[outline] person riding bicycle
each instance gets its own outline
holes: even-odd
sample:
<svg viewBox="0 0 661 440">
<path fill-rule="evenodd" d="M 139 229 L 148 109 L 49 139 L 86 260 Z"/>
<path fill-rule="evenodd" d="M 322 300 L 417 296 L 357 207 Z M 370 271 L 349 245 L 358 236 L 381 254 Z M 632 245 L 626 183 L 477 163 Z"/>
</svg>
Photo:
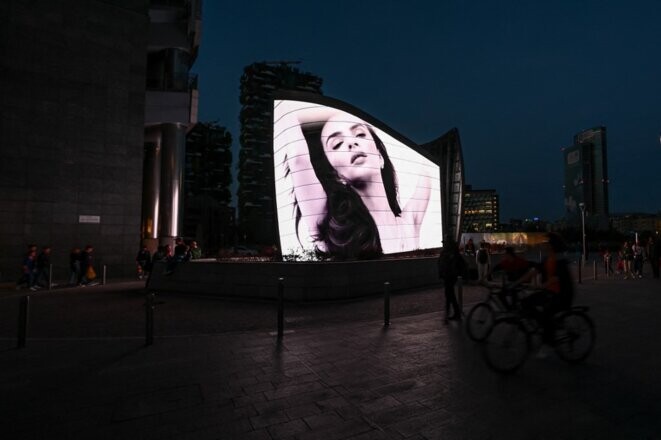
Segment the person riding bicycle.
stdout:
<svg viewBox="0 0 661 440">
<path fill-rule="evenodd" d="M 521 300 L 523 309 L 536 313 L 539 306 L 542 310 L 539 319 L 544 328 L 543 338 L 545 342 L 552 343 L 553 327 L 553 316 L 560 311 L 567 310 L 571 307 L 574 296 L 574 288 L 568 262 L 561 254 L 567 249 L 563 240 L 557 233 L 548 233 L 548 254 L 536 268 L 530 271 L 515 284 L 524 282 L 534 277 L 539 270 L 542 275 L 542 289 Z"/>
<path fill-rule="evenodd" d="M 491 275 L 495 272 L 504 272 L 508 282 L 513 283 L 525 276 L 528 271 L 535 267 L 534 263 L 516 255 L 513 247 L 509 246 L 505 248 L 505 253 L 499 263 L 494 266 Z M 503 283 L 503 287 L 498 293 L 499 298 L 506 308 L 511 309 L 518 299 L 514 296 L 516 293 L 516 289 L 510 288 Z M 511 300 L 507 297 L 512 296 Z"/>
</svg>

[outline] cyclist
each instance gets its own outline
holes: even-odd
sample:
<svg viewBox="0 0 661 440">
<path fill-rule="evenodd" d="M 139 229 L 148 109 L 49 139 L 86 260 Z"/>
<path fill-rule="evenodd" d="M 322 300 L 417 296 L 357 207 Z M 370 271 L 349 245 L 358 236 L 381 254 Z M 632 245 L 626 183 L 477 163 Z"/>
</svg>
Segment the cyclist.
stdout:
<svg viewBox="0 0 661 440">
<path fill-rule="evenodd" d="M 542 275 L 542 289 L 530 295 L 522 300 L 522 305 L 525 310 L 536 312 L 538 307 L 542 308 L 540 321 L 544 328 L 543 338 L 545 342 L 552 343 L 553 327 L 553 317 L 556 313 L 570 308 L 574 298 L 574 288 L 568 262 L 561 254 L 566 250 L 566 246 L 562 238 L 557 233 L 548 233 L 547 250 L 548 254 L 536 269 L 531 270 L 515 284 L 530 280 L 539 270 Z"/>
<path fill-rule="evenodd" d="M 493 267 L 492 273 L 501 271 L 505 273 L 508 282 L 515 282 L 525 276 L 528 271 L 535 267 L 534 263 L 527 260 L 516 255 L 513 247 L 509 246 L 505 248 L 505 253 L 500 262 Z M 507 296 L 514 295 L 516 291 L 511 289 L 505 290 L 505 285 L 503 288 L 498 294 L 499 298 L 506 308 L 510 309 L 516 301 L 516 298 L 512 298 L 512 302 L 508 301 Z"/>
</svg>

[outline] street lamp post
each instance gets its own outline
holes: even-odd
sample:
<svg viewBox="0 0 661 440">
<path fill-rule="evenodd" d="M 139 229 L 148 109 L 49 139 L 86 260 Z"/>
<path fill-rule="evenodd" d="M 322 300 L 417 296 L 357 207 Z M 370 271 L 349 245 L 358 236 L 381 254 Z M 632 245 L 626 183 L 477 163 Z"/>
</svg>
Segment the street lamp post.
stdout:
<svg viewBox="0 0 661 440">
<path fill-rule="evenodd" d="M 581 211 L 582 227 L 582 261 L 583 267 L 586 263 L 587 258 L 586 249 L 586 245 L 585 222 L 585 204 L 582 202 L 578 204 Z"/>
</svg>

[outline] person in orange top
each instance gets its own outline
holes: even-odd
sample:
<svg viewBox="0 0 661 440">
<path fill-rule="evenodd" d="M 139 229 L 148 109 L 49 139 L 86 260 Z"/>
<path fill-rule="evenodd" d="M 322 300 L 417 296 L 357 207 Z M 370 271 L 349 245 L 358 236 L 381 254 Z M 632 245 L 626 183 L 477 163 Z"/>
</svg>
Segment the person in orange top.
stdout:
<svg viewBox="0 0 661 440">
<path fill-rule="evenodd" d="M 530 295 L 522 300 L 522 304 L 525 309 L 534 311 L 541 307 L 542 311 L 539 318 L 544 327 L 544 341 L 552 344 L 553 324 L 553 315 L 560 311 L 570 309 L 574 296 L 574 288 L 568 262 L 562 254 L 566 250 L 566 246 L 560 235 L 553 233 L 548 233 L 548 255 L 536 269 L 532 270 L 521 279 L 516 284 L 529 280 L 540 270 L 542 277 L 542 289 Z"/>
</svg>

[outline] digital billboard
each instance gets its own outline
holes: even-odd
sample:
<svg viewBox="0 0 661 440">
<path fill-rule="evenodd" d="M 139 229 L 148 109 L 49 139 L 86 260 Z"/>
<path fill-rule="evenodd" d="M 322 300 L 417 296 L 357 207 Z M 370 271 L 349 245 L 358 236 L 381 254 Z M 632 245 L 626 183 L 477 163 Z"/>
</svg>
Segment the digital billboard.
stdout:
<svg viewBox="0 0 661 440">
<path fill-rule="evenodd" d="M 416 146 L 369 116 L 338 101 L 320 98 L 314 101 L 274 99 L 274 177 L 280 244 L 283 255 L 312 253 L 337 259 L 354 258 L 376 258 L 382 255 L 441 247 L 443 233 L 441 211 L 440 170 L 438 165 L 416 150 Z"/>
</svg>

